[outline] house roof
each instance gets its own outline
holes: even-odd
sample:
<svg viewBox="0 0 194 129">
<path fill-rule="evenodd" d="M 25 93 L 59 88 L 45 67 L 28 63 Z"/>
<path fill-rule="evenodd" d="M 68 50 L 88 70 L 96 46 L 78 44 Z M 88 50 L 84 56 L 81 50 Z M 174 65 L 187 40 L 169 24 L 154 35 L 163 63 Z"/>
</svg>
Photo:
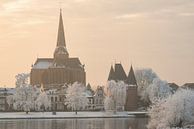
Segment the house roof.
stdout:
<svg viewBox="0 0 194 129">
<path fill-rule="evenodd" d="M 186 83 L 181 87 L 187 88 L 194 89 L 194 83 Z"/>
<path fill-rule="evenodd" d="M 15 88 L 0 88 L 0 94 L 5 94 L 5 93 L 9 95 L 11 95 L 15 93 Z"/>
</svg>

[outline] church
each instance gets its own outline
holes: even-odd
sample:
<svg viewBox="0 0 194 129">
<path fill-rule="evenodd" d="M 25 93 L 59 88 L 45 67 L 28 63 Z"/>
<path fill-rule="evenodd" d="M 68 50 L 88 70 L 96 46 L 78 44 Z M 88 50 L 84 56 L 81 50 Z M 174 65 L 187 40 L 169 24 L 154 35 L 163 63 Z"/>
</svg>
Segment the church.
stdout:
<svg viewBox="0 0 194 129">
<path fill-rule="evenodd" d="M 33 85 L 39 86 L 43 85 L 44 89 L 48 89 L 59 88 L 64 85 L 67 84 L 71 84 L 75 82 L 77 82 L 85 84 L 86 82 L 86 74 L 84 66 L 77 57 L 75 58 L 69 57 L 69 54 L 67 50 L 65 38 L 63 22 L 62 14 L 62 10 L 60 10 L 59 23 L 57 41 L 56 47 L 54 53 L 54 57 L 52 58 L 37 58 L 36 62 L 33 64 L 31 69 L 30 76 L 30 84 Z"/>
</svg>

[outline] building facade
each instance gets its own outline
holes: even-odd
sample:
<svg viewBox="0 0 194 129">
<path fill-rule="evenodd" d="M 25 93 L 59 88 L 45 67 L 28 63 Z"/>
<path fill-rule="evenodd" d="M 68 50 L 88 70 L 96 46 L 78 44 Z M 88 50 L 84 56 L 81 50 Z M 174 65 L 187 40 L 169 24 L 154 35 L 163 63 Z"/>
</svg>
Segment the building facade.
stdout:
<svg viewBox="0 0 194 129">
<path fill-rule="evenodd" d="M 12 105 L 8 105 L 8 102 L 7 97 L 14 94 L 15 93 L 15 89 L 13 88 L 0 88 L 0 111 L 12 111 L 13 109 Z"/>
<path fill-rule="evenodd" d="M 61 10 L 60 13 L 59 24 L 58 31 L 57 44 L 54 53 L 54 57 L 52 58 L 38 58 L 35 63 L 32 66 L 30 74 L 30 81 L 31 85 L 34 85 L 39 86 L 43 84 L 45 90 L 46 89 L 59 88 L 65 84 L 71 84 L 75 82 L 77 82 L 85 84 L 86 82 L 86 75 L 84 65 L 82 65 L 79 59 L 80 58 L 70 58 L 66 47 L 66 43 L 65 39 L 63 21 L 62 14 Z"/>
<path fill-rule="evenodd" d="M 62 89 L 55 89 L 47 90 L 46 92 L 51 103 L 51 108 L 48 110 L 53 111 L 67 111 L 67 105 L 65 103 L 65 97 L 66 99 L 65 94 L 66 88 L 62 87 L 60 88 Z"/>
<path fill-rule="evenodd" d="M 7 89 L 5 88 L 0 88 L 0 111 L 7 111 L 8 107 L 7 101 L 6 96 L 7 98 Z"/>
</svg>

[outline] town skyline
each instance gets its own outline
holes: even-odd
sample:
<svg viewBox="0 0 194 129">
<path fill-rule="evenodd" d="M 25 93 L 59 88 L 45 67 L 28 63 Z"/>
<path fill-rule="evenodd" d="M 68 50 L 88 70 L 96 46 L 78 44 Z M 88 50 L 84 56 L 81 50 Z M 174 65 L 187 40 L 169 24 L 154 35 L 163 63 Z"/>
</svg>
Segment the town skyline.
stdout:
<svg viewBox="0 0 194 129">
<path fill-rule="evenodd" d="M 89 0 L 78 0 L 70 1 L 66 0 L 62 5 L 66 40 L 68 51 L 72 57 L 79 57 L 81 61 L 86 67 L 86 80 L 92 85 L 102 85 L 106 84 L 111 64 L 117 62 L 121 62 L 124 67 L 125 71 L 129 71 L 131 64 L 135 68 L 152 68 L 158 74 L 161 79 L 181 85 L 187 82 L 193 82 L 194 69 L 191 68 L 194 64 L 193 55 L 194 28 L 191 26 L 194 22 L 193 11 L 194 2 L 188 1 L 183 3 L 174 1 L 169 2 L 167 7 L 162 6 L 162 1 L 154 2 L 142 2 L 141 6 L 139 10 L 134 10 L 132 6 L 140 6 L 133 0 L 130 2 L 123 0 L 119 4 L 114 0 L 101 5 L 103 1 L 97 2 L 93 5 Z M 15 87 L 15 75 L 24 72 L 30 72 L 31 66 L 37 57 L 53 57 L 53 54 L 57 39 L 57 33 L 59 9 L 58 3 L 53 1 L 49 0 L 47 4 L 43 5 L 44 2 L 26 0 L 9 1 L 5 0 L 0 3 L 0 8 L 3 13 L 0 13 L 0 37 L 1 73 L 0 86 Z M 119 8 L 119 11 L 115 13 L 114 8 Z M 126 7 L 123 3 L 132 4 Z M 156 9 L 153 5 L 156 5 L 161 8 Z M 101 12 L 100 9 L 106 11 L 106 13 Z M 148 10 L 149 5 L 153 8 Z"/>
</svg>

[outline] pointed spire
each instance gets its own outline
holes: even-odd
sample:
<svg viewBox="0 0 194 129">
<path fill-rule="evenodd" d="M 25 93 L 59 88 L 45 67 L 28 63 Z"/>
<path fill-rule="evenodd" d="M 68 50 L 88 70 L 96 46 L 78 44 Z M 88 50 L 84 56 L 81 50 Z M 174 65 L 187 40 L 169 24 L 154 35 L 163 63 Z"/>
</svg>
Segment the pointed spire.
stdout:
<svg viewBox="0 0 194 129">
<path fill-rule="evenodd" d="M 56 66 L 61 66 L 65 65 L 65 60 L 69 58 L 69 54 L 67 50 L 65 40 L 64 29 L 63 22 L 62 13 L 62 9 L 60 9 L 60 15 L 59 22 L 58 33 L 57 42 L 57 46 L 54 52 L 54 61 L 53 65 Z"/>
<path fill-rule="evenodd" d="M 111 67 L 108 78 L 108 81 L 113 80 L 115 80 L 115 75 L 113 74 L 115 74 L 112 64 Z"/>
<path fill-rule="evenodd" d="M 63 22 L 62 13 L 62 9 L 60 9 L 60 14 L 59 23 L 58 32 L 57 43 L 57 47 L 62 46 L 62 47 L 66 47 L 65 38 L 64 29 Z"/>
<path fill-rule="evenodd" d="M 136 79 L 132 65 L 131 66 L 127 79 L 127 84 L 132 85 L 137 85 Z"/>
</svg>

